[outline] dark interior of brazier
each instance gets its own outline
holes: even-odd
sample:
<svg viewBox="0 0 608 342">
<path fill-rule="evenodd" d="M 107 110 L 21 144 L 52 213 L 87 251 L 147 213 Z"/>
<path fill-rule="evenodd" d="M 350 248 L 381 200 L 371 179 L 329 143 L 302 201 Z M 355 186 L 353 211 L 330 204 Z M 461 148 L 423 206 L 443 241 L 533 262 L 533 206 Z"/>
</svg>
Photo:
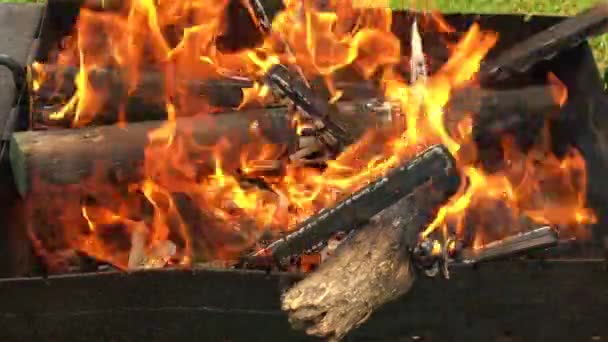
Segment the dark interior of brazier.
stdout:
<svg viewBox="0 0 608 342">
<path fill-rule="evenodd" d="M 471 15 L 365 10 L 332 4 L 269 1 L 261 11 L 257 1 L 176 2 L 168 4 L 137 0 L 128 5 L 111 0 L 104 11 L 94 0 L 80 4 L 50 0 L 41 23 L 34 57 L 15 78 L 23 87 L 8 140 L 3 147 L 4 192 L 2 218 L 9 231 L 10 277 L 46 277 L 124 273 L 133 279 L 152 270 L 217 270 L 247 277 L 249 270 L 292 277 L 276 296 L 292 327 L 322 338 L 344 339 L 376 309 L 408 292 L 415 278 L 459 278 L 459 269 L 491 268 L 502 263 L 545 260 L 603 260 L 605 253 L 606 190 L 606 100 L 601 79 L 585 38 L 603 31 L 608 15 L 603 4 L 574 18 Z M 361 303 L 343 299 L 363 292 Z M 569 19 L 578 25 L 558 26 Z M 548 38 L 545 29 L 557 26 Z M 269 28 L 263 16 L 273 19 Z"/>
</svg>

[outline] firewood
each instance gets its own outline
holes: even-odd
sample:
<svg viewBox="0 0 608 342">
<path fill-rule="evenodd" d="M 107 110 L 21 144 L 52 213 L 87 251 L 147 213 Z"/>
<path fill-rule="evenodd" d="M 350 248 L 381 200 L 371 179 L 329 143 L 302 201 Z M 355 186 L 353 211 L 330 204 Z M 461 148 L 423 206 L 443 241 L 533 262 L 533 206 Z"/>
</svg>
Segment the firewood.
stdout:
<svg viewBox="0 0 608 342">
<path fill-rule="evenodd" d="M 555 98 L 555 88 L 551 86 L 529 86 L 516 89 L 497 90 L 478 88 L 466 88 L 455 91 L 447 106 L 444 122 L 449 133 L 455 132 L 457 125 L 467 115 L 471 115 L 473 120 L 473 130 L 475 135 L 499 135 L 518 127 L 522 124 L 531 121 L 542 120 L 553 117 L 559 112 L 560 106 L 559 99 Z"/>
<path fill-rule="evenodd" d="M 414 280 L 414 275 L 410 262 L 409 251 L 416 243 L 418 235 L 431 220 L 435 211 L 448 200 L 449 187 L 437 182 L 434 174 L 431 178 L 406 192 L 401 192 L 400 199 L 371 218 L 368 223 L 341 243 L 332 256 L 320 265 L 318 269 L 287 291 L 282 298 L 282 309 L 288 313 L 290 322 L 294 328 L 305 330 L 308 334 L 339 341 L 350 331 L 365 322 L 375 310 L 387 303 L 400 297 L 409 290 Z M 441 178 L 445 175 L 437 168 L 434 172 L 422 167 L 423 162 L 414 160 L 410 166 L 408 175 L 431 172 Z M 444 150 L 436 147 L 428 151 L 428 158 L 443 158 Z M 446 168 L 443 172 L 450 173 L 450 168 Z"/>
<path fill-rule="evenodd" d="M 539 62 L 551 58 L 563 50 L 577 45 L 590 37 L 604 33 L 608 30 L 608 4 L 600 0 L 598 4 L 573 17 L 568 18 L 536 34 L 506 50 L 497 57 L 483 64 L 478 76 L 482 82 L 495 81 L 501 81 L 512 75 L 525 72 Z"/>
<path fill-rule="evenodd" d="M 454 160 L 447 150 L 441 146 L 433 146 L 410 161 L 394 169 L 384 176 L 361 189 L 332 207 L 323 210 L 300 223 L 293 233 L 271 244 L 263 251 L 256 254 L 272 254 L 277 261 L 287 256 L 300 254 L 317 244 L 328 239 L 332 235 L 339 231 L 350 231 L 366 224 L 372 217 L 424 185 L 428 188 L 428 199 L 434 201 L 438 205 L 448 200 L 450 196 L 454 194 L 459 185 L 459 179 Z"/>
<path fill-rule="evenodd" d="M 463 250 L 458 257 L 459 261 L 466 264 L 473 264 L 505 258 L 524 253 L 556 246 L 559 242 L 558 233 L 555 228 L 548 226 L 542 227 L 526 231 L 480 246 Z"/>
<path fill-rule="evenodd" d="M 37 177 L 48 184 L 77 184 L 93 174 L 97 165 L 105 169 L 106 173 L 121 174 L 125 179 L 136 180 L 139 176 L 139 167 L 144 159 L 144 149 L 150 143 L 148 134 L 162 125 L 164 121 L 149 121 L 129 124 L 124 127 L 114 125 L 49 131 L 30 131 L 14 133 L 10 145 L 10 154 L 12 169 L 19 193 L 24 196 L 31 190 L 32 178 Z M 279 108 L 226 113 L 217 115 L 176 119 L 176 137 L 192 138 L 198 145 L 211 147 L 223 139 L 228 139 L 230 146 L 223 161 L 225 166 L 238 165 L 239 152 L 244 145 L 253 142 L 280 145 L 291 145 L 296 136 L 285 108 Z M 213 167 L 212 153 L 208 152 L 201 156 L 199 152 L 197 159 L 208 158 L 206 165 Z M 263 138 L 256 134 L 251 133 L 251 125 L 256 123 Z"/>
<path fill-rule="evenodd" d="M 98 68 L 88 70 L 88 82 L 103 95 L 103 109 L 98 113 L 85 113 L 96 116 L 91 124 L 108 124 L 116 122 L 119 117 L 119 112 L 123 111 L 127 121 L 139 121 L 165 118 L 166 114 L 163 94 L 165 90 L 165 75 L 159 71 L 153 70 L 144 70 L 140 71 L 137 87 L 134 92 L 130 92 L 126 80 L 119 70 L 108 68 Z M 253 87 L 253 83 L 250 79 L 237 77 L 219 77 L 204 79 L 181 79 L 177 82 L 177 86 L 183 94 L 201 99 L 212 107 L 221 108 L 235 108 L 241 103 L 243 96 L 243 89 Z M 49 64 L 38 64 L 28 67 L 31 82 L 41 82 L 37 88 L 30 84 L 30 89 L 37 89 L 33 92 L 35 103 L 45 104 L 57 102 L 55 98 L 66 100 L 74 94 L 76 90 L 74 80 L 80 71 L 78 67 Z M 32 125 L 69 127 L 73 114 L 67 112 L 68 116 L 63 120 L 50 120 L 41 113 L 33 113 L 33 121 Z"/>
</svg>

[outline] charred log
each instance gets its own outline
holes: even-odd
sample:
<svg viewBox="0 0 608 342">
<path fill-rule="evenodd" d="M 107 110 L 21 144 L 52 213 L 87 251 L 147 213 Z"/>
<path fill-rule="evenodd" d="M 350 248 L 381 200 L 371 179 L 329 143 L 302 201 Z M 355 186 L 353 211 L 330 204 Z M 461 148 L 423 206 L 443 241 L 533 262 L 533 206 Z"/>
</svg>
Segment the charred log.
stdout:
<svg viewBox="0 0 608 342">
<path fill-rule="evenodd" d="M 432 219 L 435 212 L 456 189 L 446 181 L 455 170 L 445 150 L 436 146 L 412 161 L 409 165 L 386 177 L 387 181 L 370 185 L 372 193 L 382 193 L 376 189 L 390 188 L 395 196 L 399 196 L 396 202 L 388 204 L 378 199 L 365 203 L 369 207 L 373 207 L 373 203 L 382 203 L 385 209 L 374 215 L 363 227 L 342 243 L 330 258 L 316 271 L 287 291 L 282 300 L 282 309 L 288 312 L 292 327 L 305 330 L 309 334 L 338 341 L 350 331 L 365 322 L 376 309 L 406 293 L 413 283 L 414 275 L 410 266 L 409 249 L 415 245 L 418 235 Z M 391 179 L 397 178 L 416 177 L 416 175 L 426 180 L 417 184 L 408 186 L 406 191 L 394 191 L 400 187 L 392 184 Z M 429 168 L 429 162 L 434 160 L 436 164 Z M 309 231 L 298 232 L 301 236 Z M 362 194 L 359 198 L 369 197 Z M 332 216 L 331 212 L 326 216 Z"/>
<path fill-rule="evenodd" d="M 446 149 L 440 146 L 430 148 L 412 160 L 393 170 L 388 174 L 363 188 L 331 208 L 325 209 L 301 223 L 293 233 L 269 245 L 264 252 L 269 252 L 277 259 L 301 253 L 328 238 L 334 233 L 340 230 L 349 231 L 360 227 L 368 223 L 370 219 L 388 207 L 414 192 L 421 187 L 426 187 L 427 197 L 438 205 L 446 201 L 457 189 L 459 185 L 459 178 L 453 158 Z"/>
<path fill-rule="evenodd" d="M 479 76 L 482 82 L 501 81 L 513 75 L 525 72 L 539 62 L 551 58 L 561 51 L 579 44 L 590 37 L 604 33 L 608 30 L 608 4 L 601 2 L 595 6 L 573 17 L 564 20 L 538 33 L 506 50 L 496 58 L 482 65 Z"/>
<path fill-rule="evenodd" d="M 124 128 L 117 125 L 49 131 L 31 131 L 15 133 L 12 138 L 10 146 L 11 163 L 19 193 L 23 196 L 30 192 L 33 178 L 37 177 L 45 183 L 56 184 L 78 184 L 96 171 L 95 166 L 101 164 L 107 173 L 119 174 L 126 179 L 137 179 L 141 164 L 144 159 L 144 149 L 150 143 L 148 134 L 162 125 L 162 120 L 128 124 Z M 285 108 L 227 113 L 211 116 L 184 118 L 176 119 L 175 137 L 192 138 L 197 145 L 211 147 L 223 139 L 228 139 L 231 152 L 226 153 L 224 162 L 227 166 L 238 162 L 240 148 L 254 141 L 258 144 L 265 141 L 269 144 L 290 145 L 295 136 L 290 120 Z M 212 165 L 212 153 L 202 153 L 202 164 Z M 261 135 L 251 133 L 251 125 L 257 123 Z"/>
</svg>

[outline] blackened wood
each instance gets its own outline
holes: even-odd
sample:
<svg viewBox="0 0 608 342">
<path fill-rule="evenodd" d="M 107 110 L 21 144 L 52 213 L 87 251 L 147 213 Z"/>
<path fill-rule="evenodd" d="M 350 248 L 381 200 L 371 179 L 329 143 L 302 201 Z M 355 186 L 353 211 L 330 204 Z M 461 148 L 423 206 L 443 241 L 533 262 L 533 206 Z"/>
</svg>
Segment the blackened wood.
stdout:
<svg viewBox="0 0 608 342">
<path fill-rule="evenodd" d="M 431 184 L 435 193 L 428 195 L 441 202 L 446 201 L 458 188 L 460 179 L 456 168 L 454 159 L 444 147 L 439 145 L 431 147 L 411 160 L 397 167 L 384 176 L 364 187 L 332 207 L 326 208 L 307 219 L 297 226 L 294 232 L 268 246 L 265 252 L 270 252 L 275 258 L 279 259 L 290 255 L 299 254 L 330 237 L 330 235 L 340 230 L 349 231 L 367 224 L 372 217 L 415 191 L 419 187 Z"/>
<path fill-rule="evenodd" d="M 491 80 L 501 81 L 514 74 L 525 72 L 540 61 L 551 58 L 560 52 L 579 44 L 590 37 L 604 33 L 608 28 L 608 4 L 602 1 L 596 5 L 575 16 L 566 19 L 540 32 L 521 42 L 514 45 L 495 58 L 483 64 L 478 77 L 484 82 Z"/>
<path fill-rule="evenodd" d="M 323 125 L 323 131 L 322 135 L 326 133 L 330 135 L 331 141 L 328 147 L 334 147 L 337 153 L 346 146 L 352 144 L 355 140 L 347 130 L 332 119 L 332 107 L 325 99 L 314 92 L 297 73 L 293 72 L 281 64 L 275 64 L 266 73 L 264 79 L 275 91 L 288 98 L 299 108 L 315 120 L 320 121 Z"/>
<path fill-rule="evenodd" d="M 144 149 L 149 143 L 148 133 L 161 126 L 164 121 L 150 121 L 128 124 L 124 128 L 116 125 L 63 130 L 18 132 L 13 135 L 10 146 L 11 165 L 19 193 L 23 196 L 30 191 L 33 177 L 38 177 L 45 182 L 52 184 L 77 184 L 94 172 L 95 165 L 100 163 L 108 171 L 112 170 L 130 179 L 139 172 L 138 167 L 144 159 Z M 193 139 L 202 146 L 212 146 L 222 138 L 229 140 L 236 152 L 226 154 L 224 162 L 228 165 L 239 158 L 238 147 L 251 142 L 262 143 L 259 136 L 251 133 L 251 125 L 256 122 L 267 142 L 274 144 L 289 144 L 296 137 L 285 108 L 277 108 L 217 114 L 217 116 L 206 116 L 176 119 L 176 135 L 188 138 L 190 132 Z M 202 162 L 207 158 L 210 163 L 213 155 L 209 152 L 207 156 L 200 156 Z"/>
<path fill-rule="evenodd" d="M 442 189 L 435 189 L 441 185 L 436 176 L 432 176 L 434 180 L 414 188 L 410 193 L 389 207 L 376 214 L 367 224 L 355 232 L 340 245 L 330 258 L 315 271 L 286 292 L 282 300 L 282 309 L 288 312 L 291 324 L 297 329 L 304 329 L 308 334 L 340 341 L 348 332 L 362 324 L 379 308 L 405 294 L 410 288 L 414 280 L 414 274 L 410 262 L 409 251 L 416 242 L 419 234 L 433 218 L 436 212 L 449 198 Z M 420 173 L 428 173 L 412 167 L 411 172 Z"/>
<path fill-rule="evenodd" d="M 494 128 L 499 134 L 500 128 L 510 126 L 512 122 L 520 122 L 535 116 L 555 116 L 560 108 L 557 86 L 528 86 L 512 89 L 503 89 L 465 88 L 454 91 L 446 107 L 445 122 L 449 126 L 461 120 L 467 115 L 472 115 L 475 126 L 484 127 L 490 134 Z"/>
<path fill-rule="evenodd" d="M 542 249 L 557 246 L 559 242 L 558 232 L 550 226 L 546 226 L 506 237 L 502 239 L 481 246 L 469 248 L 462 250 L 456 258 L 467 264 L 474 264 L 498 259 L 511 257 L 519 254 L 523 254 Z"/>
<path fill-rule="evenodd" d="M 99 11 L 117 11 L 126 7 L 130 2 L 123 0 L 48 0 L 54 6 L 63 5 L 76 6 L 80 8 L 85 8 L 90 10 Z"/>
<path fill-rule="evenodd" d="M 284 285 L 299 278 L 293 275 L 246 271 L 180 270 L 139 271 L 131 274 L 113 273 L 0 280 L 0 338 L 4 341 L 141 341 L 145 340 L 168 341 L 317 341 L 291 329 L 285 313 L 281 312 L 280 295 Z M 388 304 L 371 317 L 369 321 L 347 336 L 346 341 L 415 341 L 414 337 L 430 341 L 495 341 L 508 335 L 515 341 L 589 341 L 595 335 L 602 340 L 608 337 L 608 327 L 605 323 L 605 313 L 608 309 L 608 274 L 603 261 L 575 260 L 550 261 L 502 262 L 495 265 L 482 265 L 478 268 L 453 267 L 450 281 L 420 277 L 406 296 Z"/>
<path fill-rule="evenodd" d="M 530 121 L 543 121 L 549 118 L 553 118 L 559 113 L 560 107 L 556 86 L 527 86 L 515 89 L 499 89 L 467 88 L 455 90 L 451 95 L 450 99 L 445 109 L 444 123 L 448 131 L 453 134 L 458 134 L 457 129 L 462 120 L 470 116 L 474 134 L 479 135 L 496 136 L 513 130 Z M 381 104 L 378 100 L 369 98 L 350 101 L 337 101 L 336 106 L 337 110 L 331 112 L 331 118 L 357 139 L 370 129 L 388 130 L 398 127 L 394 120 L 399 118 L 399 103 L 386 102 L 387 107 L 377 111 L 369 105 L 374 103 Z"/>
</svg>

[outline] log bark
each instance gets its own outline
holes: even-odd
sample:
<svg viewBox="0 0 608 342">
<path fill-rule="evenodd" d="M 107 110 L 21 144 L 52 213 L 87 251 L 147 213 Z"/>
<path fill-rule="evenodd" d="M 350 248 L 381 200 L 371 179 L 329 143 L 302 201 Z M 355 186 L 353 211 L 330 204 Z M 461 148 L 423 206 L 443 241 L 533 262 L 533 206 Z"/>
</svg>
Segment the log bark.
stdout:
<svg viewBox="0 0 608 342">
<path fill-rule="evenodd" d="M 149 143 L 148 134 L 162 125 L 164 121 L 150 121 L 128 124 L 124 128 L 116 125 L 47 131 L 30 131 L 14 133 L 10 145 L 10 154 L 11 164 L 18 191 L 23 196 L 30 192 L 33 178 L 37 177 L 44 182 L 56 185 L 78 184 L 95 172 L 95 166 L 101 166 L 107 171 L 127 179 L 137 179 L 144 156 L 144 149 Z M 191 138 L 199 145 L 210 147 L 224 139 L 230 143 L 228 151 L 222 154 L 225 158 L 224 163 L 228 166 L 238 163 L 240 147 L 253 142 L 258 145 L 265 142 L 278 145 L 291 145 L 295 136 L 286 108 L 277 108 L 226 113 L 215 116 L 206 116 L 176 119 L 176 137 Z M 203 165 L 212 165 L 212 152 L 204 153 L 199 152 L 198 158 Z M 256 121 L 262 136 L 251 134 L 251 127 Z"/>
<path fill-rule="evenodd" d="M 407 293 L 415 279 L 411 265 L 408 251 L 416 243 L 418 235 L 432 219 L 434 213 L 447 199 L 444 192 L 437 191 L 434 181 L 428 181 L 386 209 L 377 214 L 363 227 L 342 243 L 328 260 L 320 265 L 319 269 L 291 288 L 282 296 L 282 309 L 288 313 L 290 322 L 294 328 L 304 330 L 309 334 L 333 340 L 340 340 L 349 332 L 365 322 L 375 310 Z"/>
</svg>

